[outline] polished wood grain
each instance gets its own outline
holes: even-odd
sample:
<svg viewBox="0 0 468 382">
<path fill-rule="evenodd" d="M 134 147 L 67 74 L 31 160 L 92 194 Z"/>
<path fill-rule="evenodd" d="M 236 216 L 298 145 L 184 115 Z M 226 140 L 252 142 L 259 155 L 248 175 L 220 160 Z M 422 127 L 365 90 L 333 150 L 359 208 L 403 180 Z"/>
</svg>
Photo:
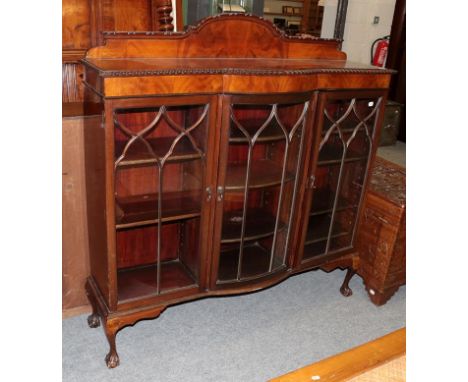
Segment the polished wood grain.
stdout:
<svg viewBox="0 0 468 382">
<path fill-rule="evenodd" d="M 356 376 L 376 368 L 390 361 L 402 356 L 406 354 L 406 328 L 402 328 L 385 336 L 379 338 L 375 340 L 333 356 L 279 377 L 271 379 L 270 382 L 308 382 L 312 381 L 331 382 L 344 382 Z"/>
<path fill-rule="evenodd" d="M 62 5 L 62 49 L 66 50 L 75 49 L 86 49 L 91 46 L 90 5 L 89 1 L 85 0 L 63 0 Z"/>
<path fill-rule="evenodd" d="M 137 77 L 116 77 L 104 78 L 105 95 L 112 97 L 165 94 L 186 94 L 191 91 L 195 91 L 199 93 L 245 93 L 249 94 L 260 93 L 268 94 L 273 93 L 280 93 L 301 92 L 316 89 L 353 88 L 373 88 L 382 89 L 388 86 L 390 76 L 371 75 L 361 76 L 363 75 L 317 74 L 316 75 L 280 76 L 266 76 L 250 77 L 234 75 L 183 75 L 148 77 L 143 82 Z"/>
<path fill-rule="evenodd" d="M 197 27 L 191 29 L 185 33 L 174 33 L 170 34 L 158 33 L 109 33 L 105 35 L 107 42 L 105 46 L 97 47 L 90 50 L 87 55 L 88 58 L 172 57 L 200 57 L 237 57 L 247 58 L 252 57 L 275 58 L 307 58 L 319 57 L 323 59 L 346 60 L 346 54 L 338 50 L 338 40 L 306 39 L 287 37 L 270 22 L 251 15 L 242 15 L 222 14 L 217 16 L 204 19 Z M 222 45 L 218 41 L 223 41 Z M 112 28 L 108 30 L 116 30 Z"/>
<path fill-rule="evenodd" d="M 84 58 L 88 49 L 104 42 L 102 32 L 119 30 L 130 31 L 138 31 L 173 30 L 172 18 L 166 14 L 171 10 L 170 1 L 166 0 L 63 0 L 62 5 L 62 58 L 63 64 L 62 75 L 63 103 L 83 103 L 82 67 L 77 65 L 79 60 Z"/>
</svg>

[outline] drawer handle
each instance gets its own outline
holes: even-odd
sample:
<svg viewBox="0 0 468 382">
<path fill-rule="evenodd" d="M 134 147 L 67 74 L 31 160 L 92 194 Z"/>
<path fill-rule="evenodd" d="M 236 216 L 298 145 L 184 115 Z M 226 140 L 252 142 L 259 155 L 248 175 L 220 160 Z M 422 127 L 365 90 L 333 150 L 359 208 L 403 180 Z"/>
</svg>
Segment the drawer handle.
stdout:
<svg viewBox="0 0 468 382">
<path fill-rule="evenodd" d="M 209 202 L 211 200 L 212 196 L 212 192 L 210 187 L 207 187 L 206 190 L 206 201 Z"/>
</svg>

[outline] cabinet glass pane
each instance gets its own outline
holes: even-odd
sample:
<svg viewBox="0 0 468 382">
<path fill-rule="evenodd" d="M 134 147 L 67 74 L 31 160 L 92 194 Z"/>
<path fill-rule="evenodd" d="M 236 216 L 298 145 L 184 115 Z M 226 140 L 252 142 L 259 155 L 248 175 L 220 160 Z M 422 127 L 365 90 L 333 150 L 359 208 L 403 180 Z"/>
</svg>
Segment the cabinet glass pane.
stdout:
<svg viewBox="0 0 468 382">
<path fill-rule="evenodd" d="M 233 282 L 262 276 L 286 267 L 286 255 L 291 223 L 291 209 L 295 198 L 298 180 L 297 171 L 302 148 L 305 118 L 309 105 L 307 101 L 293 104 L 267 104 L 263 105 L 237 104 L 231 105 L 228 154 L 224 192 L 222 229 L 218 276 L 218 282 Z"/>
<path fill-rule="evenodd" d="M 198 282 L 200 256 L 198 246 L 192 243 L 199 243 L 203 183 L 205 171 L 205 157 L 207 142 L 208 105 L 161 106 L 148 108 L 120 109 L 114 110 L 115 142 L 115 190 L 118 281 L 118 295 L 120 301 L 143 296 L 156 295 L 181 288 L 194 287 Z"/>
<path fill-rule="evenodd" d="M 382 99 L 369 99 L 349 98 L 349 99 L 329 100 L 322 111 L 323 124 L 318 161 L 315 173 L 315 181 L 304 251 L 304 260 L 351 247 L 353 243 L 354 232 L 360 206 L 367 173 L 367 166 L 372 147 L 372 141 L 378 108 Z"/>
</svg>

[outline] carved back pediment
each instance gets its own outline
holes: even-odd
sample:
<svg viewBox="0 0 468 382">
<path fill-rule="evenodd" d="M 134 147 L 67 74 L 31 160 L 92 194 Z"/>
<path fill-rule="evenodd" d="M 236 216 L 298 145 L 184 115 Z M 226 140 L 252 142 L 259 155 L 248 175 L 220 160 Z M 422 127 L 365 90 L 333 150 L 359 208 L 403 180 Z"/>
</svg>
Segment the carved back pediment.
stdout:
<svg viewBox="0 0 468 382">
<path fill-rule="evenodd" d="M 87 58 L 150 58 L 154 57 L 165 58 L 171 57 L 188 58 L 220 57 L 227 58 L 302 58 L 345 59 L 346 55 L 339 50 L 339 41 L 334 39 L 322 39 L 314 37 L 299 37 L 287 36 L 272 23 L 262 18 L 247 14 L 222 14 L 204 19 L 196 26 L 190 28 L 184 32 L 104 32 L 105 45 L 90 49 L 87 54 Z"/>
</svg>

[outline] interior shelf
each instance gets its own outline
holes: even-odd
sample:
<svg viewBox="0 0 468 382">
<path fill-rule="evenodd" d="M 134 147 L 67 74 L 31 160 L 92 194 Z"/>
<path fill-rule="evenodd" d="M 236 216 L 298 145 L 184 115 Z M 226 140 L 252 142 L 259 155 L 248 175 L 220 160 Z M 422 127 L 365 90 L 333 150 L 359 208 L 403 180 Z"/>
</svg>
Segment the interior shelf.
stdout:
<svg viewBox="0 0 468 382">
<path fill-rule="evenodd" d="M 137 139 L 129 147 L 125 156 L 118 164 L 119 167 L 126 167 L 130 166 L 156 164 L 158 160 L 162 159 L 169 151 L 176 137 L 161 137 L 159 138 L 146 138 L 145 141 L 149 144 L 156 155 L 156 158 L 151 154 L 147 147 L 142 141 Z M 173 149 L 172 155 L 167 158 L 166 162 L 178 162 L 203 158 L 203 153 L 196 151 L 188 138 L 182 137 L 177 143 Z M 121 141 L 117 140 L 115 143 L 115 160 L 117 160 L 123 152 L 124 148 L 128 141 Z"/>
<path fill-rule="evenodd" d="M 320 215 L 313 218 L 313 223 L 309 222 L 306 236 L 305 245 L 316 243 L 322 241 L 327 240 L 330 226 L 331 219 L 331 215 Z M 348 235 L 350 233 L 340 226 L 339 222 L 335 220 L 334 224 L 334 228 L 330 237 L 335 238 Z"/>
<path fill-rule="evenodd" d="M 244 246 L 242 259 L 241 278 L 245 279 L 263 275 L 267 273 L 270 265 L 270 251 L 263 247 L 257 242 Z M 218 274 L 218 282 L 231 282 L 237 280 L 237 275 L 239 252 L 239 247 L 235 247 L 234 249 L 222 250 L 220 254 L 220 260 Z"/>
<path fill-rule="evenodd" d="M 270 160 L 264 159 L 260 160 L 252 160 L 250 169 L 249 188 L 259 188 L 273 186 L 281 184 L 282 178 L 282 165 Z M 247 168 L 246 163 L 229 163 L 227 171 L 225 186 L 225 191 L 234 190 L 243 190 L 245 186 L 246 172 Z M 285 183 L 294 179 L 294 175 L 290 172 L 286 172 L 285 177 Z"/>
<path fill-rule="evenodd" d="M 145 195 L 121 197 L 116 196 L 116 229 L 128 228 L 151 224 L 159 223 L 158 216 L 158 194 L 149 194 Z M 162 202 L 162 214 L 161 223 L 192 218 L 200 216 L 201 212 L 200 193 L 192 191 L 181 191 L 179 192 L 164 192 Z"/>
<path fill-rule="evenodd" d="M 150 265 L 136 268 L 118 270 L 117 280 L 118 284 L 118 297 L 119 301 L 142 297 L 152 295 L 157 293 L 157 265 Z M 160 291 L 165 292 L 178 289 L 186 288 L 197 285 L 196 281 L 186 267 L 179 261 L 170 261 L 168 262 L 162 262 L 160 274 L 161 278 L 160 283 Z"/>
<path fill-rule="evenodd" d="M 343 151 L 342 147 L 324 146 L 321 150 L 319 154 L 318 165 L 320 166 L 334 164 L 338 164 L 342 162 L 342 157 Z M 345 164 L 350 162 L 367 160 L 368 154 L 357 153 L 352 151 L 348 150 L 344 159 Z"/>
<path fill-rule="evenodd" d="M 314 216 L 329 213 L 333 211 L 333 207 L 335 196 L 335 191 L 328 188 L 318 188 L 314 190 L 311 210 L 309 216 Z M 337 212 L 357 207 L 355 204 L 341 197 L 338 200 L 338 204 L 336 208 Z"/>
<path fill-rule="evenodd" d="M 326 249 L 327 240 L 321 240 L 323 241 L 318 241 L 307 244 L 304 247 L 304 252 L 303 257 L 304 259 L 308 259 L 312 257 L 320 255 L 325 253 Z"/>
<path fill-rule="evenodd" d="M 270 212 L 257 208 L 248 208 L 245 228 L 244 239 L 246 241 L 256 240 L 270 236 L 274 234 L 276 219 Z M 223 225 L 221 243 L 233 243 L 241 241 L 242 215 L 242 210 L 226 211 L 223 216 Z M 280 221 L 278 225 L 278 231 L 282 230 L 287 226 Z"/>
<path fill-rule="evenodd" d="M 261 133 L 255 142 L 272 142 L 281 140 L 285 140 L 285 136 L 275 119 L 273 119 L 268 125 Z M 238 121 L 252 138 L 265 121 L 264 119 L 255 119 L 242 119 Z M 248 143 L 248 139 L 236 125 L 232 124 L 230 131 L 229 143 Z"/>
</svg>

